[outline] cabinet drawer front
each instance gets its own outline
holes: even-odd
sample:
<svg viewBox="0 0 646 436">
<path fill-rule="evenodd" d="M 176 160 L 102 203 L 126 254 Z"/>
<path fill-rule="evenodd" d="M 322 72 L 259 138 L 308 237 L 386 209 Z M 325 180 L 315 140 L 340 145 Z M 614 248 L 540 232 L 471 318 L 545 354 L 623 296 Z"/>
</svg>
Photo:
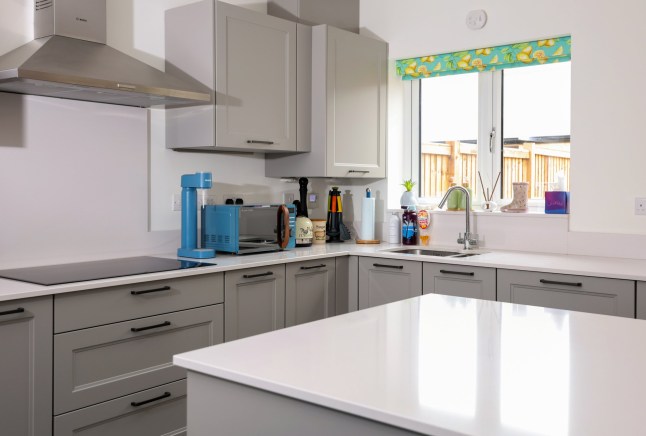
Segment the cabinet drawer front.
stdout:
<svg viewBox="0 0 646 436">
<path fill-rule="evenodd" d="M 561 309 L 628 317 L 635 317 L 635 281 L 558 274 L 505 270 L 499 269 L 497 273 L 497 296 L 499 301 Z"/>
<path fill-rule="evenodd" d="M 336 301 L 336 287 L 335 260 L 333 258 L 313 261 L 286 264 L 285 326 L 288 327 L 329 317 L 335 315 Z"/>
<path fill-rule="evenodd" d="M 496 297 L 496 270 L 493 268 L 473 267 L 467 266 L 446 264 L 424 263 L 423 268 L 423 294 L 434 293 L 463 297 L 482 299 L 495 301 Z"/>
<path fill-rule="evenodd" d="M 55 318 L 55 333 L 90 327 L 197 307 L 215 304 L 223 302 L 223 291 L 224 281 L 222 272 L 201 276 L 149 282 L 71 293 L 56 295 L 54 300 Z"/>
<path fill-rule="evenodd" d="M 54 422 L 54 436 L 133 436 L 186 435 L 186 380 L 181 380 L 113 400 L 55 417 Z M 146 403 L 138 406 L 132 404 Z"/>
<path fill-rule="evenodd" d="M 55 414 L 69 411 L 185 377 L 185 370 L 172 365 L 172 355 L 223 342 L 223 305 L 205 307 L 55 335 L 54 342 L 54 381 Z"/>
</svg>

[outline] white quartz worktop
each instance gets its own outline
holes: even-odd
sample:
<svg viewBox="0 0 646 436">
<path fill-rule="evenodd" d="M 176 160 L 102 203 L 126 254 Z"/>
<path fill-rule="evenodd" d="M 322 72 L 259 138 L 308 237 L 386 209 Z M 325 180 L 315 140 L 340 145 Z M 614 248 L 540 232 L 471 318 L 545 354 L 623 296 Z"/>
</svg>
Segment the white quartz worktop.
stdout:
<svg viewBox="0 0 646 436">
<path fill-rule="evenodd" d="M 646 388 L 646 321 L 512 304 L 430 294 L 406 300 L 198 350 L 175 356 L 174 363 L 187 369 L 417 432 L 438 436 L 459 435 L 644 435 L 643 398 Z"/>
<path fill-rule="evenodd" d="M 44 286 L 3 279 L 0 278 L 0 301 L 3 301 L 91 289 L 187 276 L 206 274 L 230 270 L 265 266 L 273 264 L 313 260 L 320 258 L 351 255 L 379 257 L 476 266 L 591 276 L 646 281 L 646 260 L 549 254 L 537 254 L 526 252 L 479 250 L 484 254 L 463 258 L 454 258 L 422 256 L 394 253 L 390 251 L 402 247 L 392 244 L 364 245 L 347 242 L 338 244 L 315 245 L 311 247 L 271 253 L 237 256 L 218 253 L 216 258 L 201 261 L 205 263 L 214 263 L 214 266 L 106 279 L 49 286 Z M 457 246 L 447 247 L 430 246 L 418 248 L 435 249 L 460 250 Z M 174 254 L 164 253 L 151 253 L 150 256 L 175 258 Z"/>
</svg>

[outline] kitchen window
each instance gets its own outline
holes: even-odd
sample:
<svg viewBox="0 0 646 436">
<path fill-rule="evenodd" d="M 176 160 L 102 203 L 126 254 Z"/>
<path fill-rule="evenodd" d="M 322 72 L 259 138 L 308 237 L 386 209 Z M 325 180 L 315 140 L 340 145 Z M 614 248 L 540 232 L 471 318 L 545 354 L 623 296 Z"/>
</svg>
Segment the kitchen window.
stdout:
<svg viewBox="0 0 646 436">
<path fill-rule="evenodd" d="M 570 66 L 569 57 L 560 62 L 546 63 L 542 57 L 543 41 L 533 42 L 533 51 L 529 50 L 530 42 L 509 47 L 524 48 L 515 52 L 514 59 L 521 59 L 523 68 L 507 67 L 493 71 L 483 68 L 463 52 L 451 54 L 468 60 L 451 64 L 451 59 L 444 68 L 458 70 L 460 66 L 471 71 L 450 71 L 438 77 L 428 73 L 429 69 L 407 70 L 402 75 L 410 74 L 407 83 L 410 88 L 412 164 L 411 176 L 419 180 L 419 196 L 429 202 L 436 202 L 452 183 L 470 187 L 477 203 L 484 199 L 481 185 L 489 191 L 495 201 L 512 199 L 512 182 L 529 182 L 530 205 L 542 206 L 545 190 L 556 189 L 557 181 L 562 180 L 569 191 L 570 177 Z M 500 177 L 494 193 L 490 192 L 500 171 Z M 521 58 L 524 53 L 529 53 L 531 63 Z M 437 62 L 434 57 L 419 58 Z M 564 38 L 556 42 L 565 45 Z M 439 55 L 446 59 L 450 59 L 449 55 Z"/>
</svg>

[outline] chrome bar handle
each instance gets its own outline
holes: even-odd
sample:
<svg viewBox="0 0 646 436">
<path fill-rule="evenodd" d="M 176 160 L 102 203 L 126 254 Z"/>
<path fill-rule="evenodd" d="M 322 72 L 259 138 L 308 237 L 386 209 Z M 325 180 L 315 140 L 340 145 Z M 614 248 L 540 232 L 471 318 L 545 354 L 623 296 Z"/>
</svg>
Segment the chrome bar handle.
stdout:
<svg viewBox="0 0 646 436">
<path fill-rule="evenodd" d="M 273 145 L 274 143 L 273 141 L 259 140 L 247 140 L 246 142 L 249 144 L 260 144 Z"/>
</svg>

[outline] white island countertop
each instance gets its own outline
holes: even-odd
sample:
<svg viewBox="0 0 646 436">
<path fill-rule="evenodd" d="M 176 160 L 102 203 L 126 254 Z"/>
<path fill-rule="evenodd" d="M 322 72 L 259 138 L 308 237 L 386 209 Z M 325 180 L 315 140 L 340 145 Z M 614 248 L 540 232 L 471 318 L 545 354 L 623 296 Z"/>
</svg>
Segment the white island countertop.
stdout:
<svg viewBox="0 0 646 436">
<path fill-rule="evenodd" d="M 643 402 L 646 385 L 646 321 L 438 295 L 419 297 L 190 352 L 175 356 L 174 363 L 193 371 L 239 383 L 416 432 L 438 436 L 455 435 L 644 435 Z"/>
</svg>

